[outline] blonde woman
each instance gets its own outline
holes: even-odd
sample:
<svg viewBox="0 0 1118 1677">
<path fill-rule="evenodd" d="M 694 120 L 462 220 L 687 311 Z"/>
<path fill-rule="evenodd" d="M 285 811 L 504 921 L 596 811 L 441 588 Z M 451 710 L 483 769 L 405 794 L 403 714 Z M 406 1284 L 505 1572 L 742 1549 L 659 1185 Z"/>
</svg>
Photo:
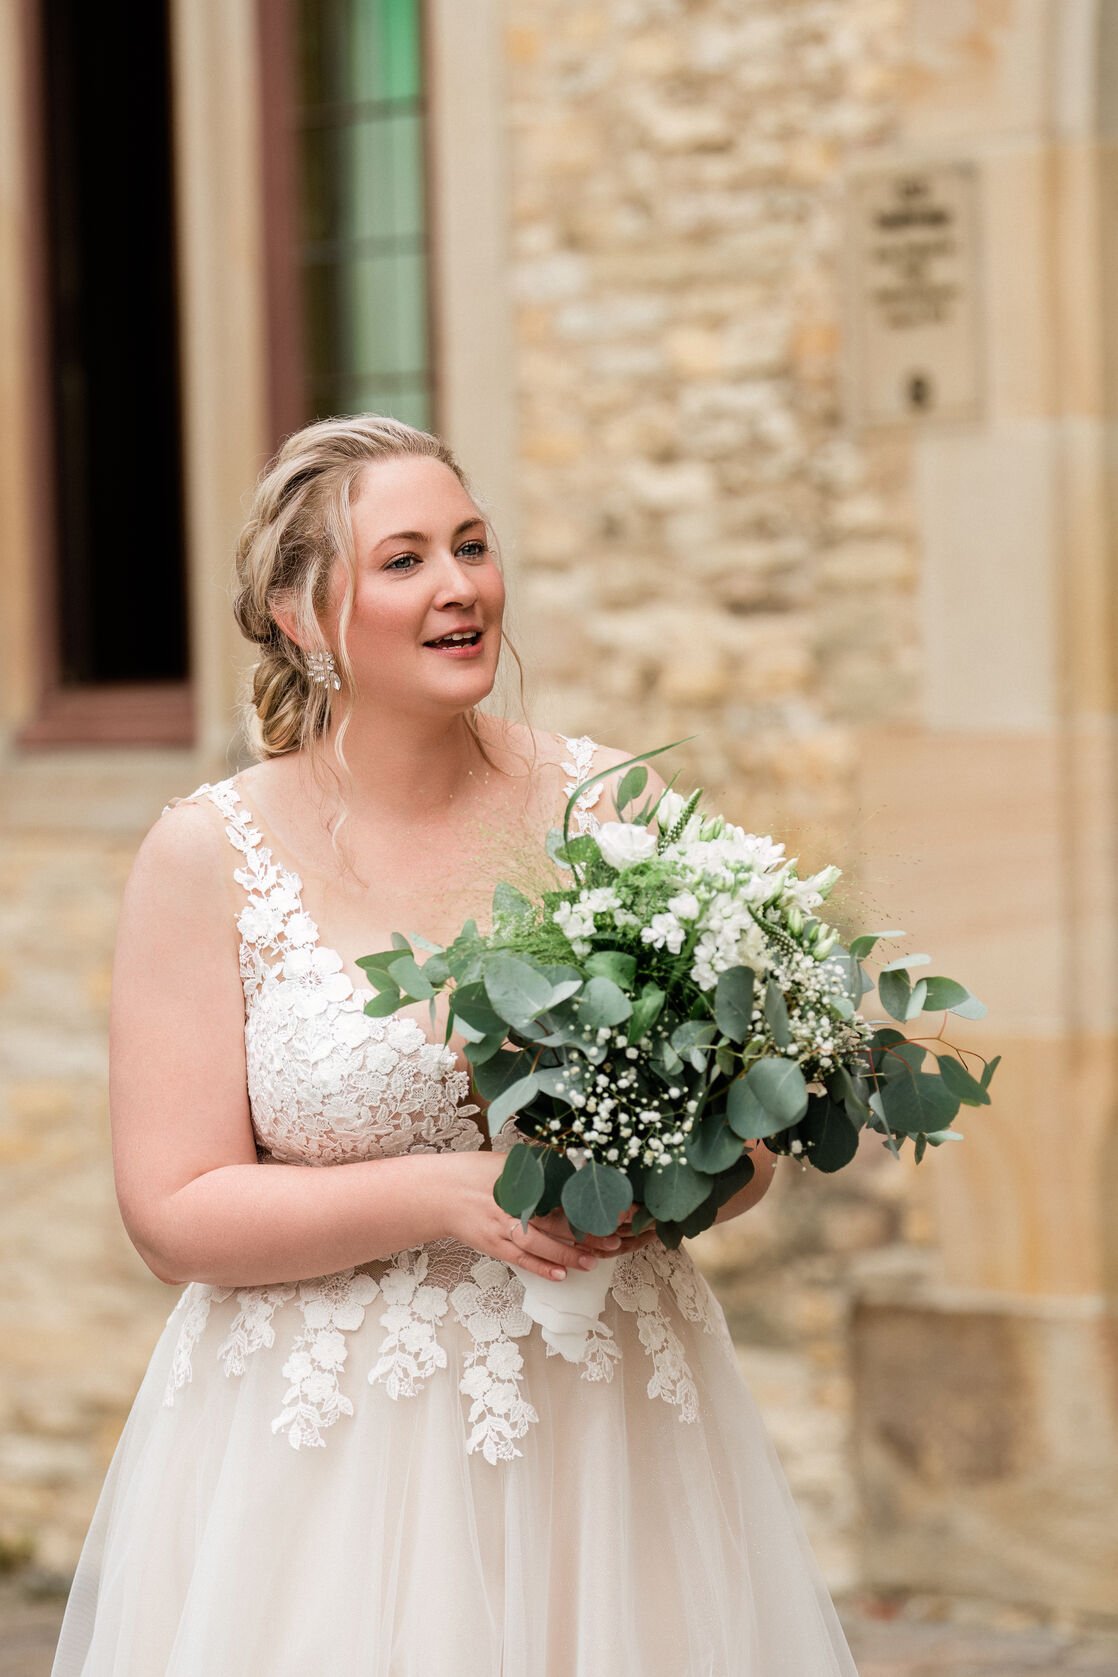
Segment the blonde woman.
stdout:
<svg viewBox="0 0 1118 1677">
<path fill-rule="evenodd" d="M 56 1677 L 848 1677 L 854 1669 L 764 1432 L 742 1384 L 721 1313 L 688 1257 L 627 1230 L 576 1246 L 560 1213 L 520 1227 L 492 1199 L 501 1156 L 489 1147 L 460 1054 L 423 1017 L 367 1018 L 358 958 L 405 929 L 442 943 L 472 914 L 483 921 L 495 881 L 538 853 L 573 784 L 626 755 L 504 723 L 482 712 L 501 657 L 504 589 L 488 526 L 447 449 L 434 438 L 384 418 L 315 423 L 290 439 L 262 478 L 238 551 L 237 622 L 259 649 L 251 716 L 256 766 L 167 810 L 142 845 L 123 902 L 114 985 L 111 1070 L 114 1149 L 121 1213 L 140 1255 L 159 1278 L 186 1289 L 172 1313 L 116 1453 L 77 1574 L 54 1667 Z M 552 1355 L 525 1313 L 514 1265 L 554 1277 L 619 1256 L 602 1322 L 580 1364 Z M 722 1215 L 746 1213 L 767 1187 L 772 1160 L 760 1149 L 755 1178 Z"/>
</svg>

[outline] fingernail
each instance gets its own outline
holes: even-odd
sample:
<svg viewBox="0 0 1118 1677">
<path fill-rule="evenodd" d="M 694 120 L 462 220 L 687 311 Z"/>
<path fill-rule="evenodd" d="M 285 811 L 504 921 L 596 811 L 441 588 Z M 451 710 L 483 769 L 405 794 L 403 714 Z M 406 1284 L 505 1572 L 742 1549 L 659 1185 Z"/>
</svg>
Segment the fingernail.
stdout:
<svg viewBox="0 0 1118 1677">
<path fill-rule="evenodd" d="M 604 1243 L 607 1246 L 611 1249 L 615 1249 L 620 1246 L 621 1242 L 618 1236 L 607 1237 Z"/>
<path fill-rule="evenodd" d="M 580 1267 L 586 1270 L 592 1269 L 595 1265 L 596 1259 L 589 1255 L 581 1255 L 578 1261 Z"/>
<path fill-rule="evenodd" d="M 562 1280 L 566 1278 L 566 1270 L 562 1268 L 554 1268 L 551 1272 L 551 1278 L 555 1280 Z"/>
</svg>

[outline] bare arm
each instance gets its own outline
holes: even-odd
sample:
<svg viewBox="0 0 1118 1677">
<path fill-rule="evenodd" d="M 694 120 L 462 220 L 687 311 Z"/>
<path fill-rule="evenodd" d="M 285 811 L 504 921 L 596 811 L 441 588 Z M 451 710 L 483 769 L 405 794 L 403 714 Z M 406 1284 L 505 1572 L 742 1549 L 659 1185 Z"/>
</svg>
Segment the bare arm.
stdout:
<svg viewBox="0 0 1118 1677">
<path fill-rule="evenodd" d="M 233 858 L 218 821 L 208 809 L 182 805 L 158 822 L 141 849 L 125 893 L 117 942 L 111 1027 L 111 1100 L 116 1183 L 123 1219 L 137 1250 L 154 1273 L 165 1281 L 250 1285 L 328 1273 L 446 1236 L 550 1276 L 562 1265 L 593 1258 L 536 1227 L 509 1239 L 512 1223 L 492 1199 L 492 1186 L 504 1160 L 486 1152 L 417 1156 L 322 1167 L 258 1163 L 247 1098 L 242 999 L 233 904 L 225 887 Z M 609 1242 L 590 1242 L 590 1249 L 609 1250 Z"/>
<path fill-rule="evenodd" d="M 715 1222 L 721 1223 L 736 1217 L 756 1205 L 764 1196 L 771 1184 L 777 1159 L 762 1143 L 753 1143 L 746 1146 L 754 1165 L 754 1174 L 749 1183 L 719 1209 Z"/>
</svg>

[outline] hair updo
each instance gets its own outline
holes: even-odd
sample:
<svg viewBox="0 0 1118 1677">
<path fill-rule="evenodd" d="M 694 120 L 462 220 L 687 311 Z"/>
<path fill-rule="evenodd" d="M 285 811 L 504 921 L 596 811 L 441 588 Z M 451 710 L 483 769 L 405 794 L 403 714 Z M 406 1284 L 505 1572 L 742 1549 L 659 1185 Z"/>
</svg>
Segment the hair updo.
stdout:
<svg viewBox="0 0 1118 1677">
<path fill-rule="evenodd" d="M 350 509 L 358 479 L 367 465 L 406 455 L 433 459 L 448 467 L 468 490 L 465 476 L 447 446 L 436 437 L 388 417 L 361 415 L 316 421 L 289 437 L 261 476 L 236 547 L 234 614 L 242 633 L 261 648 L 245 716 L 249 746 L 258 761 L 313 747 L 328 724 L 332 687 L 313 681 L 308 668 L 308 654 L 332 652 L 344 692 L 353 692 L 353 675 L 345 649 L 345 631 L 351 614 L 357 575 Z M 327 646 L 318 616 L 326 605 L 330 573 L 339 557 L 348 571 L 348 585 L 340 619 L 339 646 Z M 275 619 L 277 607 L 293 614 L 302 645 L 286 636 Z"/>
</svg>

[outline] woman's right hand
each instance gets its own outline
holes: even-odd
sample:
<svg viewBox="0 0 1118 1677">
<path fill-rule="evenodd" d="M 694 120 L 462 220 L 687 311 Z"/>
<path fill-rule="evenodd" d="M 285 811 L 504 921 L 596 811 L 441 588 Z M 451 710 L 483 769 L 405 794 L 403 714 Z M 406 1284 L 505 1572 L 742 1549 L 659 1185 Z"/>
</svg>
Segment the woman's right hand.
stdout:
<svg viewBox="0 0 1118 1677">
<path fill-rule="evenodd" d="M 565 1239 L 557 1230 L 564 1225 L 553 1223 L 554 1233 L 540 1226 L 542 1220 L 530 1221 L 526 1229 L 499 1206 L 493 1197 L 493 1187 L 505 1165 L 505 1155 L 486 1152 L 453 1155 L 456 1170 L 450 1179 L 447 1218 L 448 1233 L 463 1244 L 509 1264 L 515 1264 L 548 1279 L 564 1279 L 568 1267 L 593 1268 L 598 1256 L 615 1256 L 623 1247 L 619 1236 L 589 1237 L 577 1244 L 569 1234 Z"/>
</svg>

